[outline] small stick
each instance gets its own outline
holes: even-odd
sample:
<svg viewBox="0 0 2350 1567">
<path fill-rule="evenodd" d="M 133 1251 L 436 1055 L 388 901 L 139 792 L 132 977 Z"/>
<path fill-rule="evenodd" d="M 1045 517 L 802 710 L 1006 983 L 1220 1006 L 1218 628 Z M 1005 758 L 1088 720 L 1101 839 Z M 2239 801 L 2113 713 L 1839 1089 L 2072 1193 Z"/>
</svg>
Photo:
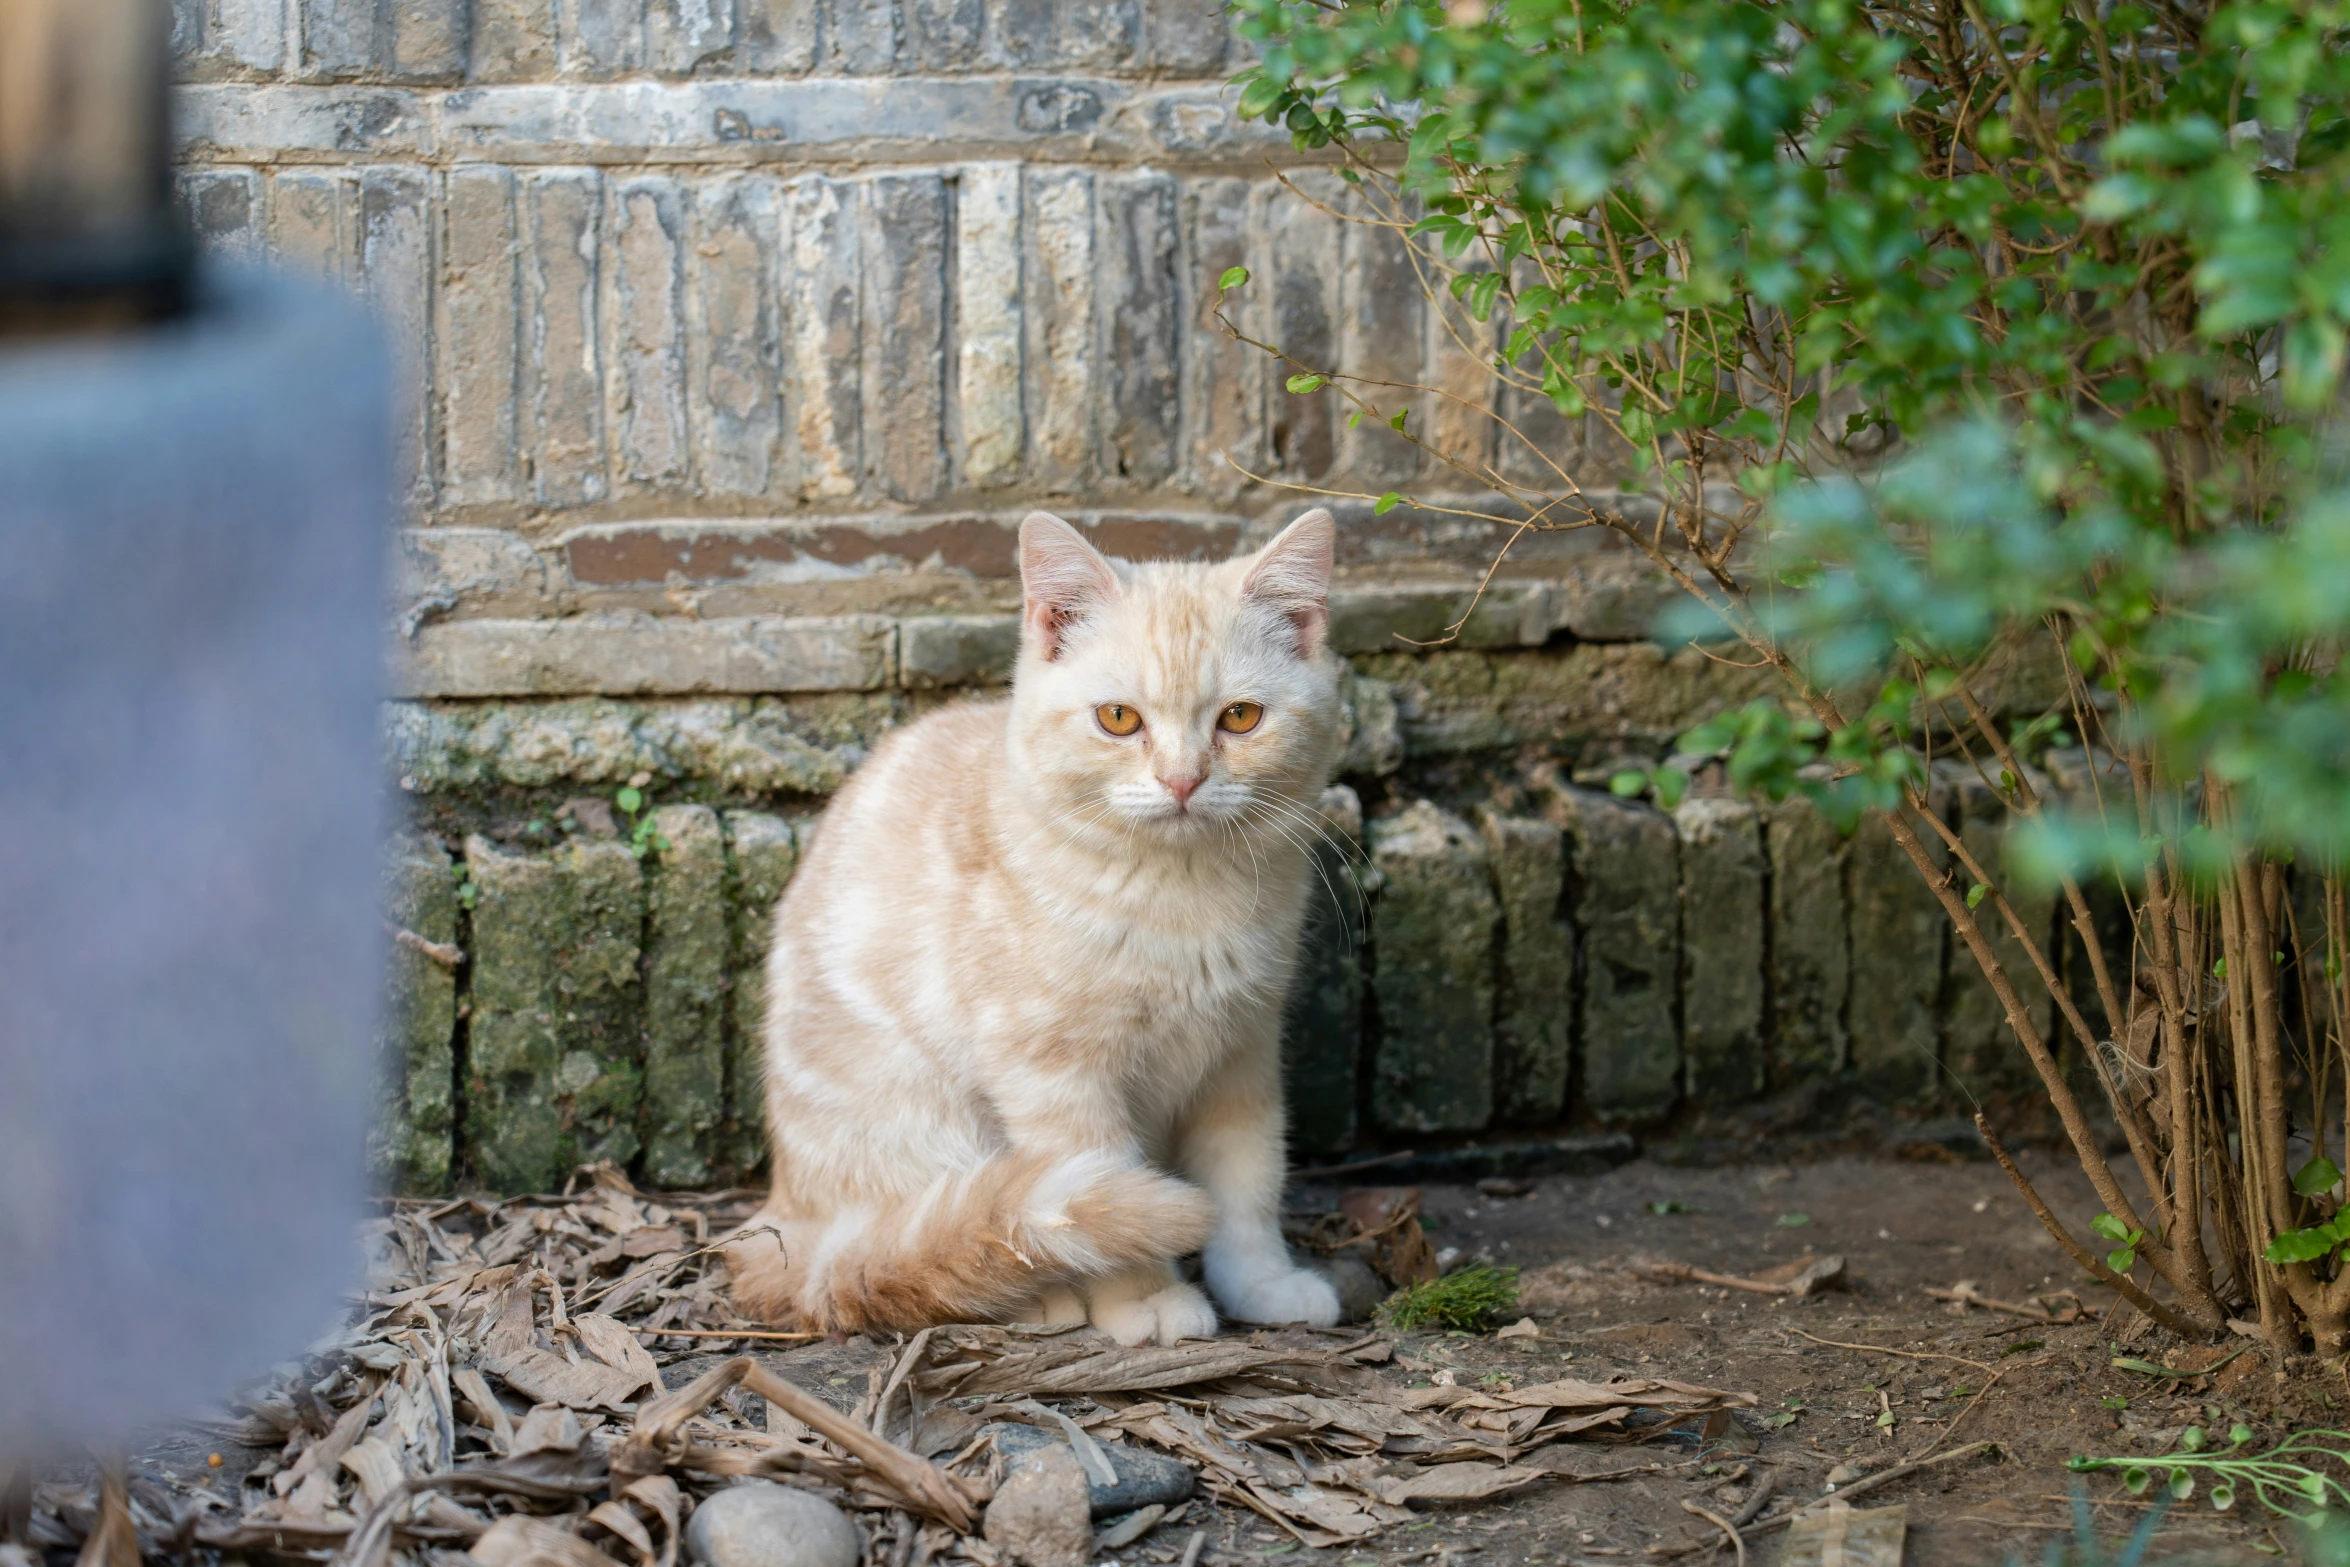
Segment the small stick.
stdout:
<svg viewBox="0 0 2350 1567">
<path fill-rule="evenodd" d="M 1819 1507 L 1831 1500 L 1845 1500 L 1930 1467 L 1937 1466 L 1975 1455 L 1996 1446 L 1996 1442 L 1984 1440 L 1921 1459 L 1897 1465 L 1878 1473 L 1849 1482 L 1832 1493 L 1796 1510 L 1792 1517 Z"/>
<path fill-rule="evenodd" d="M 465 956 L 462 948 L 454 944 L 434 942 L 409 929 L 385 921 L 384 928 L 396 944 L 413 950 L 442 967 L 453 970 L 462 964 Z"/>
<path fill-rule="evenodd" d="M 1206 1542 L 1206 1531 L 1202 1529 L 1194 1530 L 1187 1541 L 1179 1567 L 1197 1567 Z"/>
<path fill-rule="evenodd" d="M 1807 1293 L 1795 1286 L 1714 1273 L 1685 1264 L 1668 1262 L 1644 1266 L 1636 1271 L 1680 1281 L 1695 1281 L 1762 1294 L 1778 1296 L 1792 1296 Z"/>
<path fill-rule="evenodd" d="M 1816 1343 L 1863 1352 L 1882 1354 L 1918 1360 L 1937 1360 L 1963 1364 L 1990 1374 L 1995 1368 L 1989 1364 L 1963 1357 L 1925 1352 L 1916 1352 L 1882 1346 L 1830 1340 L 1813 1335 L 1799 1328 L 1792 1328 L 1793 1332 Z"/>
<path fill-rule="evenodd" d="M 1778 1476 L 1777 1468 L 1765 1467 L 1758 1481 L 1754 1492 L 1732 1521 L 1735 1527 L 1742 1528 L 1754 1520 L 1768 1503 L 1774 1492 Z"/>
<path fill-rule="evenodd" d="M 1749 1558 L 1742 1533 L 1732 1523 L 1690 1498 L 1683 1498 L 1679 1504 L 1684 1510 L 1713 1524 L 1725 1534 L 1734 1548 L 1737 1562 L 1743 1567 Z"/>
<path fill-rule="evenodd" d="M 1975 1306 L 2037 1322 L 2059 1325 L 2095 1319 L 2095 1312 L 2084 1303 L 2061 1315 L 2039 1307 L 2008 1302 L 1981 1295 L 1971 1285 L 1963 1284 L 1949 1290 L 1927 1287 L 1922 1291 L 1930 1298 Z"/>
<path fill-rule="evenodd" d="M 668 1337 L 742 1339 L 773 1341 L 806 1341 L 825 1337 L 823 1333 L 759 1331 L 743 1329 L 711 1330 L 696 1330 L 677 1328 L 640 1328 L 632 1330 L 642 1337 Z"/>
</svg>

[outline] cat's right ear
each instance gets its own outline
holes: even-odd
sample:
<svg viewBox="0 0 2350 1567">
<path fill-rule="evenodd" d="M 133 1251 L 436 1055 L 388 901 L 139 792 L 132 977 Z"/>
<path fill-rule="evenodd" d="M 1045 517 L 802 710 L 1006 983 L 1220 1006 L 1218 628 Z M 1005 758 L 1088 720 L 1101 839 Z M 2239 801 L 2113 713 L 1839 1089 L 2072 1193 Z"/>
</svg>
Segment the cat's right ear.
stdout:
<svg viewBox="0 0 2350 1567">
<path fill-rule="evenodd" d="M 1019 534 L 1019 555 L 1024 594 L 1023 629 L 1044 661 L 1057 658 L 1067 629 L 1118 595 L 1118 578 L 1106 558 L 1096 550 L 1066 521 L 1040 510 L 1025 517 Z"/>
</svg>

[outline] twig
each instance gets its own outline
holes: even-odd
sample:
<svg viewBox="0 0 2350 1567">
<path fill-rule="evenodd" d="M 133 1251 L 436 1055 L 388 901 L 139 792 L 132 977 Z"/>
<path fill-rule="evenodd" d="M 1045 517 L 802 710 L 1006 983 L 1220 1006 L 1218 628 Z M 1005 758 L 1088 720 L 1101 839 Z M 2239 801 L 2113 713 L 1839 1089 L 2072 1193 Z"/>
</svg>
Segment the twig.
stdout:
<svg viewBox="0 0 2350 1567">
<path fill-rule="evenodd" d="M 1819 1344 L 1863 1352 L 1882 1354 L 1918 1360 L 1943 1360 L 1966 1365 L 1986 1373 L 1992 1373 L 1996 1370 L 1992 1365 L 1963 1357 L 1927 1352 L 1918 1352 L 1873 1345 L 1830 1340 L 1813 1335 L 1799 1328 L 1791 1328 L 1798 1335 Z"/>
<path fill-rule="evenodd" d="M 1992 1440 L 1982 1440 L 1938 1454 L 1897 1465 L 1878 1473 L 1855 1480 L 1797 1510 L 1790 1517 L 1821 1507 L 1831 1500 L 1846 1500 L 1925 1469 L 1979 1454 L 1998 1445 Z"/>
<path fill-rule="evenodd" d="M 407 928 L 385 921 L 384 929 L 395 943 L 418 953 L 444 968 L 455 970 L 463 963 L 465 955 L 462 948 L 454 944 L 434 942 Z"/>
<path fill-rule="evenodd" d="M 1924 1288 L 1923 1293 L 1934 1299 L 1961 1303 L 2027 1319 L 2032 1321 L 2060 1325 L 2097 1319 L 2094 1310 L 2082 1303 L 2062 1315 L 2035 1306 L 2008 1302 L 1981 1295 L 1970 1284 L 1962 1283 L 1950 1289 Z"/>
<path fill-rule="evenodd" d="M 743 1339 L 774 1341 L 805 1341 L 823 1338 L 826 1334 L 811 1332 L 781 1332 L 732 1329 L 693 1330 L 673 1328 L 640 1328 L 633 1330 L 641 1337 L 669 1337 Z"/>
<path fill-rule="evenodd" d="M 1639 1266 L 1635 1271 L 1678 1281 L 1694 1281 L 1767 1295 L 1803 1297 L 1813 1293 L 1818 1286 L 1793 1283 L 1777 1283 L 1710 1272 L 1687 1264 L 1666 1262 Z"/>
<path fill-rule="evenodd" d="M 1758 1480 L 1754 1491 L 1732 1520 L 1734 1526 L 1742 1528 L 1753 1521 L 1770 1501 L 1775 1489 L 1779 1471 L 1773 1467 L 1764 1467 Z"/>
<path fill-rule="evenodd" d="M 1683 1498 L 1680 1503 L 1683 1510 L 1704 1519 L 1719 1528 L 1728 1538 L 1734 1549 L 1737 1562 L 1743 1567 L 1749 1558 L 1743 1536 L 1732 1523 L 1690 1498 Z"/>
</svg>

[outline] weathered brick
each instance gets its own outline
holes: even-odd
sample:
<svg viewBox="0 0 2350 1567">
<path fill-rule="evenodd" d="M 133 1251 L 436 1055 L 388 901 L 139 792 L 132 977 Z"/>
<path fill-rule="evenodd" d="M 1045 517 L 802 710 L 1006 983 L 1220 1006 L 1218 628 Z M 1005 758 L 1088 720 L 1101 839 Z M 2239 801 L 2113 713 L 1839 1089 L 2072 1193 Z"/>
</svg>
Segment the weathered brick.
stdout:
<svg viewBox="0 0 2350 1567">
<path fill-rule="evenodd" d="M 386 960 L 386 995 L 378 1038 L 376 1105 L 366 1151 L 371 1178 L 391 1192 L 426 1195 L 448 1191 L 453 1177 L 454 1030 L 457 1006 L 455 969 L 407 944 L 395 941 Z M 457 941 L 459 904 L 450 859 L 438 843 L 422 838 L 403 838 L 389 848 L 382 871 L 384 917 L 391 925 L 427 942 L 449 947 Z"/>
<path fill-rule="evenodd" d="M 1057 24 L 1059 62 L 1080 70 L 1115 70 L 1132 62 L 1140 52 L 1142 41 L 1142 0 L 1059 0 Z"/>
<path fill-rule="evenodd" d="M 1810 801 L 1797 793 L 1769 808 L 1763 822 L 1770 875 L 1770 1088 L 1779 1090 L 1841 1073 L 1849 1057 L 1845 1021 L 1851 963 L 1849 911 L 1845 885 L 1847 841 Z"/>
<path fill-rule="evenodd" d="M 1870 1094 L 1890 1098 L 1908 1097 L 1935 1088 L 1938 1053 L 1937 1001 L 1942 987 L 1948 922 L 1935 897 L 1881 818 L 1871 815 L 1854 836 L 1849 855 L 1852 973 L 1848 1011 L 1851 1069 L 1858 1084 Z M 1921 825 L 1920 830 L 1938 865 L 1944 861 L 1938 841 Z"/>
<path fill-rule="evenodd" d="M 1356 221 L 1345 226 L 1342 266 L 1344 314 L 1338 357 L 1349 374 L 1393 384 L 1359 389 L 1379 411 L 1342 435 L 1344 469 L 1368 489 L 1402 484 L 1419 471 L 1419 452 L 1385 423 L 1401 411 L 1413 435 L 1423 434 L 1424 409 L 1418 396 L 1394 388 L 1417 386 L 1423 381 L 1424 301 L 1405 239 L 1393 229 Z M 1359 216 L 1373 215 L 1359 193 L 1349 206 Z"/>
<path fill-rule="evenodd" d="M 170 0 L 168 45 L 175 79 L 189 74 L 203 52 L 204 8 L 200 0 Z"/>
<path fill-rule="evenodd" d="M 782 269 L 787 337 L 786 396 L 798 455 L 798 489 L 807 497 L 855 494 L 860 466 L 861 263 L 856 185 L 812 175 L 791 182 L 785 189 L 790 265 Z"/>
<path fill-rule="evenodd" d="M 761 74 L 796 75 L 807 73 L 816 61 L 818 0 L 739 0 L 741 37 L 736 55 L 744 71 Z"/>
<path fill-rule="evenodd" d="M 1016 69 L 1036 69 L 1056 64 L 1058 0 L 986 0 L 988 19 L 987 32 L 1002 63 Z"/>
<path fill-rule="evenodd" d="M 556 61 L 556 33 L 555 0 L 472 0 L 473 32 L 469 74 L 474 81 L 493 83 L 542 80 L 554 72 Z"/>
<path fill-rule="evenodd" d="M 206 56 L 223 63 L 256 71 L 275 71 L 284 65 L 286 38 L 286 9 L 281 0 L 209 0 L 201 6 L 204 14 L 201 47 Z"/>
<path fill-rule="evenodd" d="M 1337 281 L 1332 272 L 1343 247 L 1342 224 L 1333 214 L 1277 187 L 1263 186 L 1263 227 L 1269 275 L 1260 283 L 1270 298 L 1270 341 L 1297 364 L 1316 370 L 1336 369 L 1338 316 Z M 1293 367 L 1284 363 L 1272 378 L 1265 416 L 1273 459 L 1285 478 L 1316 483 L 1332 474 L 1337 453 L 1338 398 L 1326 389 L 1302 395 L 1284 389 Z M 1333 177 L 1310 172 L 1294 176 L 1298 187 L 1331 209 L 1344 199 L 1344 186 Z"/>
<path fill-rule="evenodd" d="M 419 629 L 394 676 L 402 696 L 469 697 L 588 694 L 665 694 L 875 690 L 894 683 L 895 622 L 879 617 L 674 617 L 624 612 L 579 615 L 557 620 L 470 619 L 433 623 Z"/>
<path fill-rule="evenodd" d="M 180 161 L 267 164 L 307 161 L 311 155 L 340 163 L 358 159 L 422 161 L 434 147 L 434 118 L 430 101 L 409 88 L 303 83 L 215 82 L 180 86 L 172 95 L 174 141 Z"/>
<path fill-rule="evenodd" d="M 1392 652 L 1357 656 L 1359 671 L 1394 682 L 1406 748 L 1416 757 L 1462 754 L 1536 742 L 1550 747 L 1600 742 L 1643 749 L 1667 748 L 1676 736 L 1712 715 L 1774 691 L 1775 675 L 1766 669 L 1736 669 L 1689 647 L 1676 651 L 1645 643 L 1624 645 L 1579 644 L 1559 650 Z"/>
<path fill-rule="evenodd" d="M 1488 809 L 1479 816 L 1502 917 L 1503 937 L 1495 1032 L 1496 1116 L 1505 1122 L 1530 1123 L 1554 1120 L 1563 1111 L 1569 1080 L 1575 944 L 1571 926 L 1560 917 L 1565 868 L 1564 845 L 1560 828 L 1539 819 L 1500 815 Z"/>
<path fill-rule="evenodd" d="M 1758 814 L 1753 805 L 1729 797 L 1685 798 L 1671 815 L 1679 842 L 1682 958 L 1680 976 L 1684 1052 L 1690 1094 L 1709 1107 L 1751 1098 L 1764 1090 L 1765 864 Z"/>
<path fill-rule="evenodd" d="M 1177 75 L 1211 76 L 1220 74 L 1229 48 L 1225 6 L 1218 0 L 1149 0 L 1147 61 L 1158 69 Z"/>
<path fill-rule="evenodd" d="M 985 487 L 1011 482 L 1019 474 L 1024 434 L 1022 403 L 1022 317 L 1020 295 L 1020 169 L 1016 163 L 967 165 L 961 172 L 956 210 L 958 390 L 962 474 L 966 482 Z"/>
<path fill-rule="evenodd" d="M 1447 484 L 1490 484 L 1497 429 L 1492 414 L 1497 383 L 1492 363 L 1502 345 L 1501 324 L 1493 318 L 1478 322 L 1465 303 L 1446 294 L 1426 310 L 1428 381 L 1436 394 L 1428 399 L 1424 437 L 1436 453 L 1459 465 L 1436 470 Z"/>
<path fill-rule="evenodd" d="M 1178 388 L 1178 243 L 1176 186 L 1169 176 L 1149 171 L 1103 178 L 1098 193 L 1099 312 L 1104 389 L 1100 466 L 1105 477 L 1155 487 L 1175 470 L 1180 412 Z"/>
<path fill-rule="evenodd" d="M 645 68 L 645 0 L 559 0 L 556 52 L 558 70 L 565 76 L 599 79 L 610 78 Z"/>
<path fill-rule="evenodd" d="M 552 1191 L 580 1163 L 604 1159 L 626 1166 L 641 1146 L 637 1126 L 643 1096 L 642 1017 L 639 959 L 644 910 L 640 865 L 626 846 L 611 840 L 578 840 L 548 855 L 516 853 L 476 834 L 466 844 L 467 872 L 476 890 L 469 1041 L 466 1138 L 477 1178 L 493 1192 Z"/>
<path fill-rule="evenodd" d="M 724 812 L 730 879 L 727 902 L 733 947 L 732 1024 L 726 1069 L 727 1116 L 720 1133 L 721 1160 L 738 1183 L 765 1162 L 767 1154 L 762 1090 L 765 1025 L 764 965 L 772 939 L 772 915 L 795 869 L 798 855 L 792 826 L 779 817 L 751 811 Z"/>
<path fill-rule="evenodd" d="M 345 78 L 361 75 L 377 65 L 384 54 L 379 0 L 300 0 L 302 70 L 306 75 Z"/>
<path fill-rule="evenodd" d="M 1393 687 L 1389 682 L 1361 675 L 1350 675 L 1343 684 L 1347 732 L 1338 771 L 1347 776 L 1381 777 L 1394 773 L 1402 764 L 1404 753 Z"/>
<path fill-rule="evenodd" d="M 1325 791 L 1319 813 L 1320 832 L 1314 845 L 1307 918 L 1285 1020 L 1284 1079 L 1291 1145 L 1298 1151 L 1317 1155 L 1345 1149 L 1355 1142 L 1363 1013 L 1363 947 L 1368 909 L 1359 839 L 1362 818 L 1360 802 L 1351 789 L 1339 784 Z"/>
<path fill-rule="evenodd" d="M 822 0 L 824 20 L 822 35 L 826 67 L 851 75 L 882 75 L 892 71 L 898 60 L 899 21 L 896 0 Z"/>
<path fill-rule="evenodd" d="M 459 79 L 466 68 L 470 13 L 469 0 L 388 0 L 389 66 L 393 74 L 404 79 L 440 81 Z"/>
<path fill-rule="evenodd" d="M 1265 357 L 1233 339 L 1217 319 L 1219 280 L 1233 267 L 1250 265 L 1251 181 L 1235 178 L 1201 178 L 1186 183 L 1183 208 L 1189 270 L 1185 296 L 1193 302 L 1182 343 L 1186 364 L 1184 462 L 1188 484 L 1213 496 L 1230 497 L 1248 482 L 1240 469 L 1258 470 L 1261 462 L 1261 410 L 1265 393 Z M 1258 336 L 1256 318 L 1266 285 L 1260 280 L 1222 297 L 1223 312 L 1242 330 Z"/>
<path fill-rule="evenodd" d="M 683 195 L 675 179 L 639 174 L 613 184 L 608 205 L 612 226 L 605 272 L 611 291 L 603 316 L 610 336 L 605 358 L 611 372 L 606 391 L 611 470 L 624 485 L 648 486 L 675 483 L 684 477 L 687 461 L 682 245 L 684 234 Z"/>
<path fill-rule="evenodd" d="M 689 254 L 688 316 L 689 376 L 699 417 L 692 423 L 696 461 L 704 486 L 717 493 L 765 496 L 775 472 L 782 417 L 780 310 L 769 269 L 780 248 L 780 185 L 768 176 L 723 177 L 699 188 L 694 205 L 695 242 Z"/>
<path fill-rule="evenodd" d="M 1540 386 L 1554 364 L 1541 345 L 1530 346 L 1516 361 L 1516 376 L 1498 389 L 1497 403 L 1508 426 L 1497 433 L 1497 466 L 1511 482 L 1554 494 L 1566 488 L 1561 473 L 1581 484 L 1596 484 L 1599 476 L 1585 473 L 1586 426 L 1590 416 L 1565 417 Z M 1514 287 L 1521 290 L 1543 283 L 1542 273 L 1529 262 L 1521 261 L 1513 272 Z"/>
<path fill-rule="evenodd" d="M 458 612 L 489 615 L 541 615 L 559 612 L 560 604 L 552 590 L 548 561 L 514 533 L 501 529 L 436 526 L 401 529 L 393 562 L 392 598 L 396 613 L 413 617 L 406 624 L 419 625 L 436 613 Z"/>
<path fill-rule="evenodd" d="M 507 169 L 463 166 L 446 175 L 443 239 L 444 267 L 438 292 L 437 373 L 441 394 L 443 496 L 450 504 L 467 505 L 513 501 L 521 496 L 516 394 L 518 301 L 517 237 L 513 176 Z"/>
<path fill-rule="evenodd" d="M 2041 1082 L 2007 1020 L 2006 1014 L 1972 954 L 1953 931 L 1950 936 L 1949 985 L 1943 1008 L 1947 1066 L 1957 1083 L 1977 1096 L 2034 1092 Z M 2043 955 L 2053 955 L 2058 913 L 2056 890 L 2032 886 L 2016 873 L 2009 854 L 2011 811 L 1998 792 L 1968 769 L 1950 769 L 1949 783 L 1957 799 L 1961 842 L 1998 885 L 2000 891 L 2036 939 L 2034 944 Z M 2055 1043 L 2055 1006 L 2025 944 L 2018 940 L 1987 897 L 1975 909 L 1978 924 L 2044 1042 Z M 2083 1015 L 2097 1025 L 2104 1022 L 2102 1003 Z M 2047 780 L 2034 779 L 2044 792 Z"/>
<path fill-rule="evenodd" d="M 259 260 L 263 249 L 262 180 L 256 171 L 240 169 L 185 170 L 177 178 L 179 193 L 195 234 L 207 254 L 244 263 Z"/>
<path fill-rule="evenodd" d="M 360 266 L 365 292 L 387 334 L 391 346 L 397 417 L 394 477 L 412 510 L 422 514 L 432 506 L 434 491 L 429 327 L 433 281 L 429 186 L 424 170 L 401 168 L 369 168 L 360 177 Z"/>
<path fill-rule="evenodd" d="M 658 72 L 686 75 L 719 56 L 730 46 L 735 24 L 733 0 L 646 0 L 645 21 L 646 54 L 650 68 Z"/>
<path fill-rule="evenodd" d="M 650 820 L 658 841 L 648 867 L 645 965 L 644 1174 L 655 1185 L 677 1188 L 705 1185 L 712 1178 L 718 1130 L 725 1111 L 725 1016 L 731 948 L 725 902 L 726 856 L 718 814 L 704 805 L 672 805 L 654 810 Z"/>
<path fill-rule="evenodd" d="M 900 694 L 877 692 L 639 702 L 592 697 L 557 700 L 387 704 L 386 751 L 405 789 L 418 794 L 461 792 L 505 784 L 532 789 L 616 786 L 641 771 L 664 783 L 694 782 L 733 795 L 826 795 L 838 789 L 854 767 L 906 716 Z"/>
<path fill-rule="evenodd" d="M 921 615 L 900 622 L 900 682 L 909 689 L 934 689 L 1008 682 L 1017 651 L 1021 620 L 1015 615 L 965 616 L 951 615 Z"/>
<path fill-rule="evenodd" d="M 1423 800 L 1370 827 L 1371 857 L 1382 883 L 1372 916 L 1379 1035 L 1373 1067 L 1372 1111 L 1381 1128 L 1395 1131 L 1472 1131 L 1483 1127 L 1493 1115 L 1494 946 L 1499 910 L 1490 884 L 1484 845 L 1470 826 Z"/>
<path fill-rule="evenodd" d="M 867 214 L 871 227 L 864 253 L 867 343 L 865 418 L 872 438 L 865 445 L 868 466 L 882 493 L 901 501 L 924 501 L 943 489 L 947 472 L 944 436 L 947 203 L 944 181 L 933 173 L 875 176 L 869 187 Z"/>
<path fill-rule="evenodd" d="M 278 171 L 270 180 L 270 252 L 276 263 L 287 270 L 331 283 L 347 283 L 355 274 L 356 180 L 334 171 Z"/>
<path fill-rule="evenodd" d="M 1660 813 L 1592 790 L 1565 788 L 1557 796 L 1570 853 L 1568 904 L 1582 948 L 1581 1055 L 1583 1104 L 1604 1119 L 1645 1119 L 1670 1110 L 1679 1092 L 1683 1056 L 1673 1013 L 1679 951 L 1677 847 L 1671 820 Z"/>
<path fill-rule="evenodd" d="M 1026 257 L 1023 316 L 1027 332 L 1029 443 L 1026 468 L 1029 481 L 1049 490 L 1078 487 L 1088 479 L 1094 408 L 1093 176 L 1083 169 L 1029 169 L 1026 173 Z"/>
<path fill-rule="evenodd" d="M 600 179 L 592 169 L 533 172 L 523 180 L 524 245 L 521 270 L 524 317 L 522 445 L 531 465 L 534 498 L 542 505 L 565 506 L 600 500 L 606 495 L 598 321 L 599 236 L 602 201 Z"/>
<path fill-rule="evenodd" d="M 903 17 L 909 63 L 926 70 L 965 70 L 981 64 L 985 17 L 983 0 L 905 0 Z"/>
</svg>

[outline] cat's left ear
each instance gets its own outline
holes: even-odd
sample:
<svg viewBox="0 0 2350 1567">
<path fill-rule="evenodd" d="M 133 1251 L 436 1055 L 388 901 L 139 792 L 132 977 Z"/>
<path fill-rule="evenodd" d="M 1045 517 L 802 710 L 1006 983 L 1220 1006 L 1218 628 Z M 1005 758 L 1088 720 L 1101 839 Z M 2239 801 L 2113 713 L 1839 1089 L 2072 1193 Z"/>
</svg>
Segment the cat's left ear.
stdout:
<svg viewBox="0 0 2350 1567">
<path fill-rule="evenodd" d="M 1318 656 L 1327 632 L 1329 595 L 1334 562 L 1335 523 L 1327 508 L 1314 508 L 1295 520 L 1257 554 L 1242 579 L 1242 595 L 1279 609 L 1297 633 L 1299 657 L 1310 660 Z"/>
<path fill-rule="evenodd" d="M 1057 658 L 1067 629 L 1119 594 L 1118 578 L 1108 561 L 1068 523 L 1049 513 L 1035 510 L 1024 519 L 1019 534 L 1019 558 L 1024 594 L 1024 627 L 1047 662 Z"/>
</svg>

